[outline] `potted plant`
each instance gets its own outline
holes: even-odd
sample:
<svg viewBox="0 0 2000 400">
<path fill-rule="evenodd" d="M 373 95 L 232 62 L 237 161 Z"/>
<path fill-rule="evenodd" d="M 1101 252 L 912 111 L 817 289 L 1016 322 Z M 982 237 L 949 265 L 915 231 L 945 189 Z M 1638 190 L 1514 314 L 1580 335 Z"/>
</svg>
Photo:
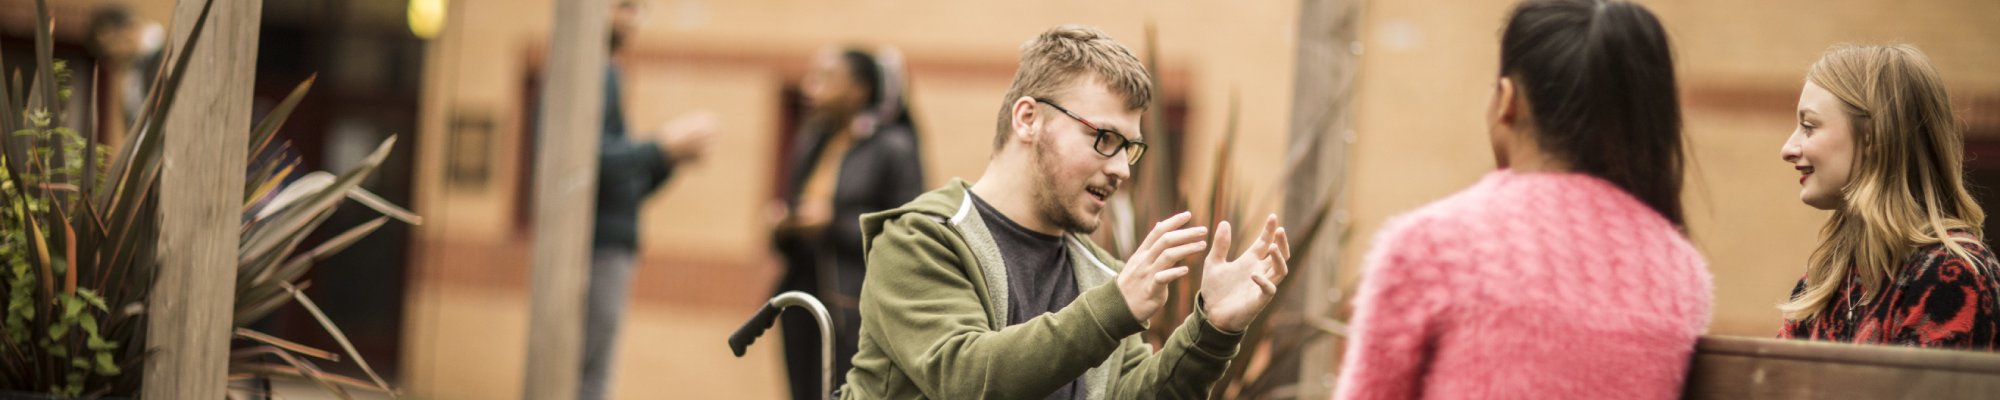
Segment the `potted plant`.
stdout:
<svg viewBox="0 0 2000 400">
<path fill-rule="evenodd" d="M 52 56 L 51 19 L 44 0 L 38 0 L 34 76 L 25 83 L 16 71 L 0 90 L 0 200 L 0 299 L 5 309 L 0 326 L 0 392 L 35 393 L 51 397 L 129 397 L 137 393 L 146 346 L 146 301 L 159 267 L 157 202 L 164 135 L 184 133 L 166 131 L 165 117 L 173 106 L 192 50 L 199 42 L 213 0 L 206 0 L 188 36 L 179 40 L 179 51 L 169 55 L 124 143 L 112 148 L 93 142 L 94 132 L 79 132 L 65 123 L 80 113 L 67 109 L 73 72 Z M 392 219 L 419 224 L 419 217 L 360 188 L 360 183 L 379 165 L 395 143 L 392 136 L 358 166 L 339 174 L 300 171 L 297 155 L 275 134 L 312 85 L 310 78 L 251 128 L 234 309 L 234 337 L 240 344 L 230 357 L 230 380 L 249 382 L 276 375 L 308 378 L 343 398 L 353 389 L 395 392 L 365 364 L 342 334 L 303 293 L 301 278 L 313 265 L 369 234 Z M 339 361 L 337 353 L 312 348 L 244 328 L 277 308 L 295 303 L 309 311 L 368 375 L 365 380 L 323 373 L 311 359 Z M 385 215 L 352 228 L 305 252 L 298 249 L 340 203 L 352 199 Z M 258 396 L 254 389 L 231 393 Z"/>
</svg>

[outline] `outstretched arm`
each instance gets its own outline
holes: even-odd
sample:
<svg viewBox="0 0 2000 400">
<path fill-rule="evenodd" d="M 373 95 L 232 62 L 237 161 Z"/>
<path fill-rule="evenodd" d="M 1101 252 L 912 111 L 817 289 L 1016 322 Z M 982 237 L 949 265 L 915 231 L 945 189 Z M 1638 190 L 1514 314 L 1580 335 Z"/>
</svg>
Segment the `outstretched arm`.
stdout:
<svg viewBox="0 0 2000 400">
<path fill-rule="evenodd" d="M 978 296 L 974 278 L 966 272 L 974 261 L 949 249 L 945 241 L 954 240 L 947 227 L 922 215 L 909 215 L 890 223 L 874 238 L 869 251 L 869 269 L 861 302 L 864 328 L 880 335 L 883 350 L 927 397 L 944 399 L 1003 398 L 1028 398 L 1052 392 L 1103 361 L 1118 345 L 1120 339 L 1144 329 L 1127 309 L 1116 285 L 1107 285 L 1085 292 L 1067 308 L 998 330 L 991 329 L 985 307 Z"/>
<path fill-rule="evenodd" d="M 945 244 L 956 239 L 945 225 L 924 215 L 907 215 L 888 224 L 868 245 L 869 269 L 861 303 L 864 327 L 885 337 L 883 349 L 929 398 L 1027 398 L 1047 395 L 1104 362 L 1112 352 L 1120 350 L 1123 339 L 1144 330 L 1141 320 L 1156 312 L 1165 296 L 1165 285 L 1187 274 L 1187 267 L 1172 267 L 1177 261 L 1204 249 L 1205 228 L 1177 229 L 1191 217 L 1185 213 L 1158 224 L 1120 274 L 1117 283 L 1088 289 L 1067 307 L 1000 330 L 992 330 L 973 275 L 974 261 Z"/>
<path fill-rule="evenodd" d="M 1241 333 L 1229 333 L 1216 328 L 1199 306 L 1170 336 L 1157 353 L 1153 352 L 1151 346 L 1139 340 L 1129 341 L 1125 348 L 1123 371 L 1112 398 L 1121 399 L 1206 399 L 1213 386 L 1226 371 L 1229 363 L 1236 356 L 1242 337 Z"/>
</svg>

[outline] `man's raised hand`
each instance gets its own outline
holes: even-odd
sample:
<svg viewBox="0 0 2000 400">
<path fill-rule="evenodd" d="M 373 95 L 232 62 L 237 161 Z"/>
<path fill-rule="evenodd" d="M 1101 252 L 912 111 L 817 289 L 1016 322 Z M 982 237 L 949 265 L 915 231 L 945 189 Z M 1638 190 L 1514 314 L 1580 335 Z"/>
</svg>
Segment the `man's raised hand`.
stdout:
<svg viewBox="0 0 2000 400">
<path fill-rule="evenodd" d="M 1284 229 L 1278 226 L 1277 215 L 1269 216 L 1257 238 L 1242 255 L 1233 260 L 1224 259 L 1230 248 L 1231 228 L 1226 220 L 1219 225 L 1214 239 L 1215 245 L 1207 256 L 1200 288 L 1204 304 L 1204 309 L 1211 324 L 1225 332 L 1243 332 L 1276 294 L 1277 286 L 1289 273 L 1288 260 L 1290 256 L 1288 237 Z"/>
<path fill-rule="evenodd" d="M 1168 294 L 1167 284 L 1188 274 L 1189 267 L 1178 265 L 1180 260 L 1198 253 L 1206 248 L 1207 227 L 1199 226 L 1181 229 L 1192 217 L 1191 213 L 1182 212 L 1156 224 L 1140 244 L 1117 277 L 1116 283 L 1135 319 L 1143 322 L 1149 320 L 1162 308 Z"/>
</svg>

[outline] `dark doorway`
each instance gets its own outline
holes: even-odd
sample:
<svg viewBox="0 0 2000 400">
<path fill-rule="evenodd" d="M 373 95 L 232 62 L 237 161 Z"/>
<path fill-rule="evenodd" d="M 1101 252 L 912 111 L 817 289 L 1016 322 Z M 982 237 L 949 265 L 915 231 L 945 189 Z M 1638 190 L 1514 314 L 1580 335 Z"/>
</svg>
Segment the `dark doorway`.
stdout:
<svg viewBox="0 0 2000 400">
<path fill-rule="evenodd" d="M 314 87 L 277 135 L 299 152 L 302 169 L 343 173 L 393 134 L 397 138 L 394 149 L 363 187 L 398 205 L 411 206 L 414 152 L 425 41 L 413 36 L 406 24 L 403 0 L 297 0 L 264 3 L 255 92 L 258 119 L 302 81 L 316 76 Z M 362 241 L 317 266 L 304 278 L 312 282 L 306 293 L 344 333 L 369 364 L 386 379 L 395 380 L 400 362 L 411 228 L 393 220 Z M 290 304 L 256 325 L 256 329 L 325 350 L 340 352 L 341 347 L 305 308 Z M 307 249 L 354 226 L 367 222 L 381 215 L 352 201 L 338 209 L 300 249 Z M 363 376 L 351 359 L 321 367 L 350 376 Z"/>
</svg>

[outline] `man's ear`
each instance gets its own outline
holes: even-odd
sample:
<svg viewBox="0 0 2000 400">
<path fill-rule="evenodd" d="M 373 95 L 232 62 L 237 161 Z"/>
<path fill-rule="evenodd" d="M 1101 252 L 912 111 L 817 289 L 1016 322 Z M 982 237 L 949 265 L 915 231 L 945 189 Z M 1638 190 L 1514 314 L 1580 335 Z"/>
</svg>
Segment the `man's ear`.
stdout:
<svg viewBox="0 0 2000 400">
<path fill-rule="evenodd" d="M 1026 143 L 1031 142 L 1039 132 L 1038 126 L 1040 122 L 1038 118 L 1036 103 L 1033 97 L 1023 96 L 1014 100 L 1010 109 L 1012 132 L 1010 140 L 1015 142 Z"/>
</svg>

